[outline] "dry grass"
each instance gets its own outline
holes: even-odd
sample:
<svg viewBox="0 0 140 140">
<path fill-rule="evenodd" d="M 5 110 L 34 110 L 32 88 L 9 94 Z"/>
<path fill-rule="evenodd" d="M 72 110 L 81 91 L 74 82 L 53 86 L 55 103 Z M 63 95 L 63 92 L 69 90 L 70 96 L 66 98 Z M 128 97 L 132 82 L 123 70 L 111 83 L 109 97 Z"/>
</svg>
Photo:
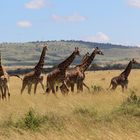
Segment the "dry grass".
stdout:
<svg viewBox="0 0 140 140">
<path fill-rule="evenodd" d="M 110 79 L 120 73 L 120 71 L 105 71 L 91 72 L 87 72 L 85 81 L 90 87 L 95 85 L 103 88 L 100 92 L 92 93 L 88 93 L 85 88 L 84 93 L 71 93 L 67 96 L 62 96 L 59 91 L 57 98 L 51 94 L 48 96 L 44 94 L 40 86 L 39 86 L 37 95 L 32 94 L 28 95 L 26 91 L 20 96 L 21 80 L 16 78 L 11 78 L 10 83 L 11 93 L 11 97 L 10 101 L 0 101 L 0 140 L 6 139 L 15 140 L 29 139 L 44 140 L 48 139 L 49 140 L 88 140 L 125 140 L 123 139 L 132 140 L 139 140 L 140 136 L 140 116 L 134 116 L 130 114 L 123 114 L 123 112 L 117 112 L 121 105 L 132 92 L 135 92 L 137 96 L 140 96 L 140 89 L 139 85 L 140 81 L 140 70 L 132 70 L 129 79 L 129 87 L 128 92 L 122 93 L 119 86 L 115 92 L 107 91 L 107 89 L 110 83 Z M 39 121 L 41 124 L 37 125 L 38 129 L 34 131 L 25 127 L 20 127 L 19 123 L 24 120 L 30 109 L 33 109 L 39 118 L 44 121 Z"/>
</svg>

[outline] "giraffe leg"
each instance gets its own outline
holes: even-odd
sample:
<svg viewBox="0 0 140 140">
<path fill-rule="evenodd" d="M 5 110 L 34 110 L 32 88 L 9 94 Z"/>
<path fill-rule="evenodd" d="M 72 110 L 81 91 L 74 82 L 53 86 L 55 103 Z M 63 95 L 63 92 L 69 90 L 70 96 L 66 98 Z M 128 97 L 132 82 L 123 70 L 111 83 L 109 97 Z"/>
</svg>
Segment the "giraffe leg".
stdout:
<svg viewBox="0 0 140 140">
<path fill-rule="evenodd" d="M 52 88 L 52 93 L 55 94 L 55 89 L 53 85 L 52 87 L 51 90 Z"/>
<path fill-rule="evenodd" d="M 124 91 L 124 87 L 126 86 L 122 85 L 121 84 L 122 90 L 123 93 Z"/>
<path fill-rule="evenodd" d="M 7 100 L 6 99 L 6 87 L 5 85 L 4 90 L 3 99 Z"/>
<path fill-rule="evenodd" d="M 28 86 L 28 94 L 31 94 L 32 83 L 29 83 Z"/>
<path fill-rule="evenodd" d="M 83 81 L 80 81 L 79 85 L 80 83 L 79 88 L 79 89 L 82 93 L 83 91 Z"/>
<path fill-rule="evenodd" d="M 83 81 L 83 86 L 85 86 L 88 90 L 90 93 L 90 89 Z"/>
<path fill-rule="evenodd" d="M 10 99 L 10 94 L 9 83 L 7 83 L 7 86 L 6 86 L 8 94 L 8 99 Z"/>
<path fill-rule="evenodd" d="M 35 83 L 34 88 L 34 94 L 36 94 L 37 87 L 38 83 Z"/>
<path fill-rule="evenodd" d="M 76 84 L 77 86 L 77 93 L 79 93 L 79 82 L 78 80 Z"/>
<path fill-rule="evenodd" d="M 83 82 L 80 80 L 78 80 L 77 85 L 77 91 L 78 93 L 83 91 Z"/>
<path fill-rule="evenodd" d="M 40 83 L 42 87 L 43 91 L 45 91 L 45 86 L 44 88 L 43 82 L 40 82 Z"/>
<path fill-rule="evenodd" d="M 47 86 L 46 93 L 50 93 L 51 89 L 53 94 L 54 93 L 55 95 L 54 83 L 50 82 L 47 81 Z"/>
<path fill-rule="evenodd" d="M 47 84 L 46 93 L 49 94 L 51 90 L 51 87 L 48 81 L 47 80 Z"/>
<path fill-rule="evenodd" d="M 56 92 L 58 92 L 59 88 L 58 89 L 58 84 L 56 87 Z"/>
<path fill-rule="evenodd" d="M 0 86 L 1 94 L 1 98 L 4 99 L 4 93 L 3 88 L 4 87 Z"/>
<path fill-rule="evenodd" d="M 74 83 L 71 83 L 70 88 L 71 86 L 71 92 L 74 92 Z"/>
<path fill-rule="evenodd" d="M 113 84 L 111 90 L 115 90 L 117 87 L 117 85 L 115 84 Z"/>
<path fill-rule="evenodd" d="M 61 92 L 63 95 L 68 94 L 69 90 L 65 84 L 66 83 L 62 83 L 62 85 L 60 87 Z"/>
<path fill-rule="evenodd" d="M 69 93 L 69 89 L 67 85 L 65 80 L 62 82 L 65 88 L 65 94 L 68 94 Z"/>
<path fill-rule="evenodd" d="M 0 92 L 1 90 L 0 98 L 1 100 L 2 96 L 2 87 L 0 85 Z"/>
<path fill-rule="evenodd" d="M 23 81 L 21 90 L 21 94 L 22 94 L 24 90 L 27 85 L 28 84 Z"/>
<path fill-rule="evenodd" d="M 126 91 L 128 87 L 128 84 L 126 84 L 125 87 Z"/>
</svg>

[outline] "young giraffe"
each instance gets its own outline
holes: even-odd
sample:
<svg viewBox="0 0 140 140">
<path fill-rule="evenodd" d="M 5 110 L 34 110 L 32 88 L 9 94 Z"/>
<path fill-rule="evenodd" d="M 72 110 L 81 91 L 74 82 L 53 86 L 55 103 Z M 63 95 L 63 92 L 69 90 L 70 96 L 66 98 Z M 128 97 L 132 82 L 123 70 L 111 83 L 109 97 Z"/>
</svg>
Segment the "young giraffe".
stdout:
<svg viewBox="0 0 140 140">
<path fill-rule="evenodd" d="M 95 49 L 89 57 L 87 54 L 87 58 L 79 65 L 78 65 L 75 67 L 71 69 L 67 70 L 66 77 L 66 82 L 68 87 L 71 87 L 71 91 L 74 92 L 74 85 L 77 84 L 77 91 L 83 91 L 83 86 L 85 86 L 89 91 L 89 87 L 82 81 L 85 79 L 85 72 L 88 68 L 92 62 L 96 55 L 96 54 L 101 55 L 103 55 L 102 51 L 97 47 Z"/>
<path fill-rule="evenodd" d="M 42 86 L 42 84 L 40 80 L 41 77 L 40 76 L 42 72 L 44 64 L 45 55 L 46 55 L 47 46 L 46 44 L 43 48 L 39 61 L 32 71 L 24 75 L 23 81 L 22 83 L 21 94 L 22 94 L 26 86 L 28 86 L 28 92 L 30 95 L 32 84 L 34 84 L 34 93 L 35 95 L 36 91 L 38 83 L 41 83 Z M 41 87 L 44 88 L 44 86 Z"/>
<path fill-rule="evenodd" d="M 125 70 L 118 76 L 111 79 L 111 81 L 110 85 L 108 89 L 111 87 L 112 84 L 112 88 L 110 89 L 115 90 L 116 89 L 119 84 L 122 88 L 122 92 L 124 92 L 124 88 L 126 88 L 127 90 L 128 84 L 128 77 L 131 71 L 132 67 L 133 64 L 137 64 L 139 63 L 135 61 L 137 60 L 132 59 L 128 64 Z"/>
<path fill-rule="evenodd" d="M 48 74 L 47 79 L 47 86 L 46 93 L 50 93 L 51 89 L 53 94 L 54 93 L 55 95 L 55 88 L 54 88 L 57 82 L 58 83 L 62 83 L 61 87 L 65 87 L 65 92 L 67 91 L 68 93 L 68 89 L 66 85 L 64 79 L 65 81 L 65 74 L 66 70 L 70 65 L 78 54 L 78 56 L 80 55 L 79 50 L 79 48 L 75 48 L 74 52 L 65 60 L 56 67 L 53 71 Z"/>
</svg>

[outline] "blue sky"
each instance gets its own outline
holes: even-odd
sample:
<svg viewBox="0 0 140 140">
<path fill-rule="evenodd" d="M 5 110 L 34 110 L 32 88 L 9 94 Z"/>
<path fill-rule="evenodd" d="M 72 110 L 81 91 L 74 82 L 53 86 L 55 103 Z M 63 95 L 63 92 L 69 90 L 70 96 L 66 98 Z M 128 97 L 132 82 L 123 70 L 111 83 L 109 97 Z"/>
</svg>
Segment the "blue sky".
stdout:
<svg viewBox="0 0 140 140">
<path fill-rule="evenodd" d="M 1 0 L 0 9 L 0 42 L 21 42 L 41 40 L 68 40 L 72 39 L 77 40 L 82 40 L 96 42 L 106 42 L 118 44 L 140 45 L 140 0 L 8 0 Z"/>
</svg>

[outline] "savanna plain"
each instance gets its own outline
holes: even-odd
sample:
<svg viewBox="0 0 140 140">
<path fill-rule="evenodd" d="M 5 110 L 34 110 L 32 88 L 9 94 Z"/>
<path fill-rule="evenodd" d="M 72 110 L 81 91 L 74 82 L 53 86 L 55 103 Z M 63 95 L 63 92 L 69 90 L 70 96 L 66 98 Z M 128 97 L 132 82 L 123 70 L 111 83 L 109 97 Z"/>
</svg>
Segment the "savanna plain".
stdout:
<svg viewBox="0 0 140 140">
<path fill-rule="evenodd" d="M 34 95 L 32 90 L 31 96 L 27 93 L 26 89 L 21 96 L 20 92 L 22 81 L 14 76 L 10 80 L 10 84 L 11 96 L 10 100 L 4 101 L 0 100 L 0 140 L 28 140 L 26 139 L 35 140 L 98 140 L 140 140 L 140 70 L 135 70 L 133 69 L 130 74 L 129 79 L 128 90 L 123 93 L 122 94 L 121 87 L 119 87 L 114 91 L 106 90 L 109 86 L 111 78 L 118 75 L 122 72 L 119 70 L 98 71 L 94 72 L 95 71 L 86 72 L 86 77 L 85 82 L 90 88 L 90 92 L 85 88 L 83 93 L 76 93 L 76 86 L 74 94 L 70 92 L 67 96 L 62 95 L 59 90 L 56 97 L 52 94 L 46 95 L 39 84 L 36 95 Z M 46 75 L 44 75 L 44 85 L 46 82 Z"/>
</svg>

